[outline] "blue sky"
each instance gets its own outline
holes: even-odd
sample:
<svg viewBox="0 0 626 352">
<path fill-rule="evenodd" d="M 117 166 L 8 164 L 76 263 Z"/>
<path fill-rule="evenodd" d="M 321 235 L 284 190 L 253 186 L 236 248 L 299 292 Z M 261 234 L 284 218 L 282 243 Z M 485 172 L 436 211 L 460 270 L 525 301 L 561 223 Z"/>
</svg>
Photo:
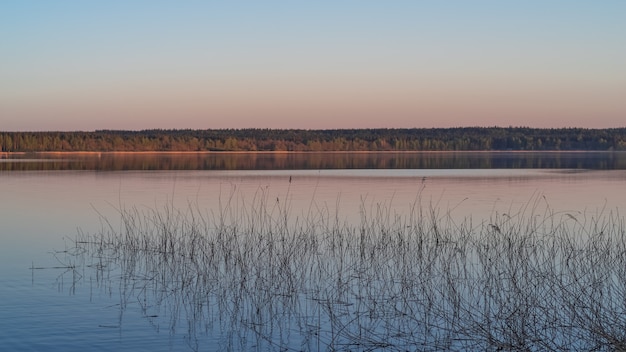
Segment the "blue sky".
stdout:
<svg viewBox="0 0 626 352">
<path fill-rule="evenodd" d="M 0 2 L 0 130 L 70 130 L 173 128 L 332 128 L 489 126 L 572 127 L 624 127 L 626 112 L 626 1 L 315 1 L 222 1 L 15 1 Z"/>
</svg>

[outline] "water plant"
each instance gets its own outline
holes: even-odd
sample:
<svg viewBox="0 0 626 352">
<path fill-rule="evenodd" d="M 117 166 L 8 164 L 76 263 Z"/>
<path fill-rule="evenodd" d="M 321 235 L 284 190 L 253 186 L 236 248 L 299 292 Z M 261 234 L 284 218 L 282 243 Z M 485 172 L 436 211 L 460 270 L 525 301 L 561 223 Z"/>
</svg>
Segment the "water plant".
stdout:
<svg viewBox="0 0 626 352">
<path fill-rule="evenodd" d="M 262 189 L 249 201 L 234 192 L 221 201 L 219 210 L 204 210 L 192 202 L 184 210 L 167 203 L 162 209 L 119 208 L 120 224 L 104 218 L 102 230 L 94 234 L 78 233 L 71 263 L 92 269 L 103 286 L 119 285 L 121 308 L 136 304 L 148 319 L 167 319 L 172 331 L 183 328 L 192 350 L 206 349 L 207 338 L 220 349 L 293 351 L 322 350 L 345 351 L 393 350 L 401 351 L 462 350 L 560 351 L 565 350 L 626 350 L 626 237 L 624 221 L 617 210 L 605 210 L 592 214 L 554 211 L 543 196 L 534 196 L 524 207 L 493 213 L 489 219 L 454 219 L 449 212 L 424 203 L 418 198 L 408 211 L 397 212 L 384 204 L 361 204 L 359 224 L 351 224 L 313 201 L 309 210 L 295 215 L 287 199 L 272 199 Z"/>
</svg>

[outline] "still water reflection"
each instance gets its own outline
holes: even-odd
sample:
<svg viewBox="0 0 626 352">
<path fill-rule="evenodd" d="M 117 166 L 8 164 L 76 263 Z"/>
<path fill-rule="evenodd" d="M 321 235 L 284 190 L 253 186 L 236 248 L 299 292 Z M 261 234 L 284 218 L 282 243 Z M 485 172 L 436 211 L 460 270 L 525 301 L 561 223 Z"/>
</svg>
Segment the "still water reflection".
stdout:
<svg viewBox="0 0 626 352">
<path fill-rule="evenodd" d="M 446 280 L 460 277 L 449 266 L 467 263 L 455 254 L 462 250 L 466 257 L 503 261 L 507 243 L 499 243 L 498 252 L 482 252 L 469 241 L 464 248 L 448 243 L 438 260 L 424 261 L 413 252 L 394 251 L 393 240 L 379 236 L 383 227 L 413 242 L 418 228 L 407 222 L 414 209 L 424 209 L 429 224 L 432 215 L 453 228 L 486 229 L 484 235 L 496 235 L 494 224 L 504 229 L 503 219 L 553 215 L 547 218 L 573 226 L 609 216 L 613 223 L 602 228 L 616 237 L 603 256 L 590 255 L 576 265 L 605 271 L 581 273 L 581 282 L 600 289 L 597 283 L 585 281 L 611 274 L 619 284 L 626 275 L 607 269 L 624 259 L 613 253 L 621 248 L 617 235 L 623 235 L 623 221 L 618 213 L 626 207 L 626 174 L 622 153 L 523 153 L 337 154 L 139 154 L 66 155 L 9 157 L 0 160 L 0 241 L 0 274 L 4 284 L 0 291 L 0 339 L 9 350 L 148 350 L 158 351 L 239 349 L 243 350 L 320 349 L 357 350 L 402 346 L 415 350 L 435 346 L 437 331 L 427 330 L 426 320 L 469 329 L 470 318 L 446 321 L 455 298 L 479 300 L 487 294 L 497 299 L 502 316 L 522 307 L 505 305 L 506 300 L 534 301 L 538 306 L 558 308 L 552 300 L 559 291 L 546 291 L 549 282 L 536 280 L 534 295 L 498 296 L 471 284 L 475 280 L 494 280 L 494 276 L 465 277 L 466 286 L 445 286 Z M 173 261 L 154 252 L 97 246 L 91 235 L 126 233 L 125 211 L 134 211 L 146 235 L 163 230 L 153 212 L 159 210 L 162 219 L 192 210 L 208 229 L 223 228 L 222 248 L 241 253 L 227 259 L 223 250 L 208 260 Z M 547 263 L 555 270 L 561 257 L 534 257 L 535 264 L 521 268 L 511 266 L 500 274 L 529 278 Z M 316 228 L 316 237 L 292 236 L 281 242 L 268 242 L 268 235 L 284 232 L 281 221 Z M 176 246 L 209 250 L 218 238 L 190 236 L 171 243 Z M 364 245 L 368 260 L 362 263 L 358 236 L 362 228 L 371 229 Z M 491 330 L 492 337 L 505 339 L 505 320 Z M 334 243 L 328 235 L 350 227 L 356 229 Z M 451 289 L 444 292 L 420 290 L 424 283 Z M 255 237 L 235 237 L 237 223 Z M 372 337 L 358 346 L 353 344 L 358 333 Z M 250 220 L 267 217 L 255 230 L 249 228 Z M 284 260 L 285 265 L 261 266 L 268 260 Z M 576 243 L 586 233 L 579 228 L 572 233 Z M 445 296 L 446 301 L 434 301 L 430 311 L 423 302 Z M 616 315 L 625 311 L 615 301 L 611 304 Z M 469 291 L 469 296 L 454 295 L 452 289 Z M 76 246 L 77 232 L 82 236 L 83 246 Z M 191 224 L 182 220 L 175 229 Z M 444 242 L 427 242 L 430 247 Z"/>
<path fill-rule="evenodd" d="M 565 169 L 626 169 L 626 152 L 427 152 L 383 153 L 348 153 L 339 152 L 335 153 L 42 153 L 5 155 L 0 161 L 0 171 L 25 170 L 219 170 L 333 169 L 496 169 L 500 168 Z"/>
</svg>

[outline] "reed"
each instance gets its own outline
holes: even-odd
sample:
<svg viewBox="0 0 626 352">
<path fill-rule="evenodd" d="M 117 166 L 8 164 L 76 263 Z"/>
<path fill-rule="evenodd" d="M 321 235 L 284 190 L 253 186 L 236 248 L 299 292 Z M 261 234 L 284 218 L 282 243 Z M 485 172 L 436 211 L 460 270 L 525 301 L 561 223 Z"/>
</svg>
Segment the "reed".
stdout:
<svg viewBox="0 0 626 352">
<path fill-rule="evenodd" d="M 398 213 L 384 204 L 361 204 L 361 222 L 354 224 L 343 222 L 326 207 L 313 206 L 305 215 L 294 215 L 288 201 L 270 199 L 261 190 L 248 203 L 234 194 L 221 201 L 218 211 L 203 210 L 192 202 L 183 210 L 167 205 L 160 209 L 119 208 L 120 226 L 104 218 L 102 231 L 92 234 L 79 233 L 76 239 L 76 261 L 97 272 L 98 278 L 119 283 L 123 306 L 136 303 L 149 319 L 166 317 L 173 328 L 183 326 L 192 349 L 201 349 L 205 337 L 219 340 L 222 348 L 243 350 L 341 350 L 349 351 L 390 350 L 626 350 L 626 238 L 624 220 L 617 211 L 604 211 L 594 214 L 554 212 L 543 197 L 536 197 L 519 210 L 493 213 L 489 220 L 453 219 L 447 211 L 422 205 L 419 198 L 408 212 Z"/>
</svg>

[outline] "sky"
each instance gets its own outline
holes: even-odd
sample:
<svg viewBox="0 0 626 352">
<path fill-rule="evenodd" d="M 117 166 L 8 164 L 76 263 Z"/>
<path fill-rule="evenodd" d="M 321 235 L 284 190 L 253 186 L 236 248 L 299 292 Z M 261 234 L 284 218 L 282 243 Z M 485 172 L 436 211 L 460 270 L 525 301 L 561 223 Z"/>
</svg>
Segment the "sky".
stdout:
<svg viewBox="0 0 626 352">
<path fill-rule="evenodd" d="M 538 0 L 519 1 L 453 0 L 237 1 L 193 1 L 129 0 L 125 1 L 7 0 L 0 2 L 0 131 L 65 131 L 107 129 L 134 129 L 290 128 L 307 129 L 364 128 L 416 128 L 482 126 L 573 127 L 596 128 L 626 127 L 626 1 Z"/>
</svg>

